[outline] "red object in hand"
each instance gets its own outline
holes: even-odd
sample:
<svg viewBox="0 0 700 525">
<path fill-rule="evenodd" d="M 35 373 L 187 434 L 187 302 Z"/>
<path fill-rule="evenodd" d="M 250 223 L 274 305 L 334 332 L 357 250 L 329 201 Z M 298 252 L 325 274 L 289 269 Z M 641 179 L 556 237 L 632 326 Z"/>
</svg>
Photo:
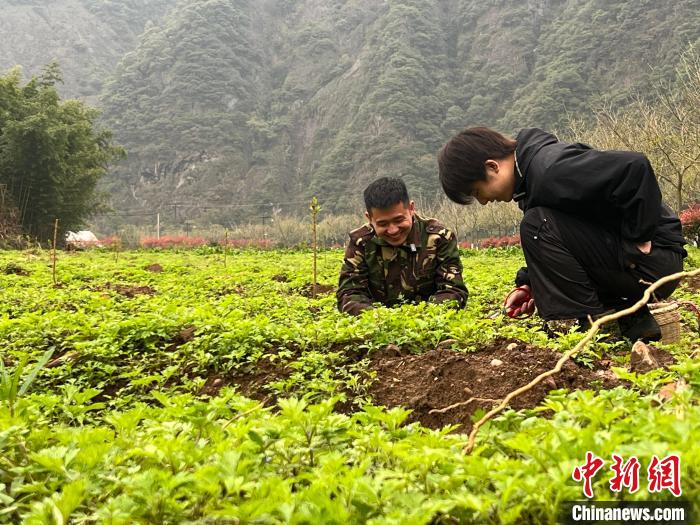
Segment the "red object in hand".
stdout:
<svg viewBox="0 0 700 525">
<path fill-rule="evenodd" d="M 520 315 L 516 315 L 516 310 L 524 304 L 531 300 L 532 298 L 529 288 L 522 286 L 514 289 L 505 297 L 504 304 L 503 313 L 511 318 L 524 319 L 532 316 L 532 312 L 528 313 L 521 313 Z M 510 309 L 506 309 L 506 305 L 511 296 L 517 292 L 524 292 L 524 295 L 517 300 L 517 302 L 511 305 Z"/>
</svg>

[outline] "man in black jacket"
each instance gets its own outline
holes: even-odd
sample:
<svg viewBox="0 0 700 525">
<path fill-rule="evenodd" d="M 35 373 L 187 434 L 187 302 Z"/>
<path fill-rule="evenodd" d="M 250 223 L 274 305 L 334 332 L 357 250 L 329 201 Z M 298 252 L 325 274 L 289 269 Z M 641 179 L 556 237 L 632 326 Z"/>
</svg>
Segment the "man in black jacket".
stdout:
<svg viewBox="0 0 700 525">
<path fill-rule="evenodd" d="M 516 283 L 521 289 L 510 296 L 507 307 L 513 315 L 532 312 L 535 307 L 545 320 L 575 319 L 585 326 L 588 318 L 628 307 L 641 298 L 646 284 L 682 269 L 682 259 L 686 256 L 679 218 L 662 201 L 659 186 L 648 159 L 640 153 L 621 151 L 597 151 L 584 144 L 560 142 L 554 135 L 535 128 L 523 129 L 513 141 L 488 128 L 469 128 L 452 138 L 438 153 L 440 180 L 447 197 L 458 203 L 505 201 L 515 200 L 525 213 L 519 229 L 527 266 L 517 273 Z M 655 340 L 660 338 L 660 329 L 646 307 L 634 315 L 619 321 L 622 334 L 632 339 Z M 679 283 L 672 282 L 656 290 L 655 296 L 659 299 L 668 297 Z"/>
</svg>

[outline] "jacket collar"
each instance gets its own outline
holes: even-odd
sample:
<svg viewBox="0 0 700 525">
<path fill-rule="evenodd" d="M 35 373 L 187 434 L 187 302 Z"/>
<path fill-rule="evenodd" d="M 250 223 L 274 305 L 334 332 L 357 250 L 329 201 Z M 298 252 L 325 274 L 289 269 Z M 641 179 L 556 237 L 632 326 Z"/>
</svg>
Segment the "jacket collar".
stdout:
<svg viewBox="0 0 700 525">
<path fill-rule="evenodd" d="M 518 202 L 527 196 L 525 181 L 525 179 L 520 169 L 518 159 L 517 148 L 514 156 L 516 173 L 515 174 L 516 178 L 516 182 L 514 190 L 513 199 L 516 202 Z"/>
<path fill-rule="evenodd" d="M 514 193 L 513 200 L 517 202 L 522 200 L 527 197 L 527 191 L 526 180 L 529 167 L 533 159 L 540 150 L 544 147 L 558 142 L 557 137 L 538 128 L 524 128 L 518 134 L 516 138 L 515 164 L 516 170 L 516 182 Z"/>
</svg>

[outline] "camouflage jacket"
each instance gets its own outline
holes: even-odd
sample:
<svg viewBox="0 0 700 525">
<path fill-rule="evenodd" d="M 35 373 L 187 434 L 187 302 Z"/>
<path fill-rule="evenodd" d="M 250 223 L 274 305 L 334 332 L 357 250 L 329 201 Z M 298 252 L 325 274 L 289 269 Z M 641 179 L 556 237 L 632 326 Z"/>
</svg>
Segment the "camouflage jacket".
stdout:
<svg viewBox="0 0 700 525">
<path fill-rule="evenodd" d="M 376 235 L 371 225 L 367 224 L 351 232 L 340 275 L 337 296 L 339 310 L 356 316 L 363 310 L 371 307 L 373 302 L 380 302 L 388 306 L 407 301 L 412 302 L 427 300 L 438 302 L 453 300 L 457 308 L 464 308 L 469 293 L 462 279 L 462 266 L 459 256 L 456 236 L 436 219 L 425 219 L 414 213 L 413 227 L 403 246 L 393 247 Z"/>
</svg>

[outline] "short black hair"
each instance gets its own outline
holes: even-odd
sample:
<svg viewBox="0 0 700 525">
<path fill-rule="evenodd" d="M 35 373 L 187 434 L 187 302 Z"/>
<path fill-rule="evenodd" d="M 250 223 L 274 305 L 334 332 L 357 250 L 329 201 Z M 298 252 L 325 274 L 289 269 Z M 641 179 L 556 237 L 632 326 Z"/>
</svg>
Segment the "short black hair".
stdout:
<svg viewBox="0 0 700 525">
<path fill-rule="evenodd" d="M 475 200 L 471 195 L 474 183 L 486 179 L 485 162 L 489 159 L 502 159 L 507 157 L 515 151 L 517 142 L 487 127 L 474 127 L 465 129 L 446 143 L 440 150 L 437 155 L 440 183 L 449 199 L 460 204 L 470 204 Z"/>
<path fill-rule="evenodd" d="M 408 206 L 410 202 L 406 186 L 402 179 L 394 177 L 383 177 L 374 181 L 365 188 L 364 193 L 364 200 L 367 212 L 371 214 L 371 208 L 382 209 L 389 208 L 401 202 Z"/>
</svg>

